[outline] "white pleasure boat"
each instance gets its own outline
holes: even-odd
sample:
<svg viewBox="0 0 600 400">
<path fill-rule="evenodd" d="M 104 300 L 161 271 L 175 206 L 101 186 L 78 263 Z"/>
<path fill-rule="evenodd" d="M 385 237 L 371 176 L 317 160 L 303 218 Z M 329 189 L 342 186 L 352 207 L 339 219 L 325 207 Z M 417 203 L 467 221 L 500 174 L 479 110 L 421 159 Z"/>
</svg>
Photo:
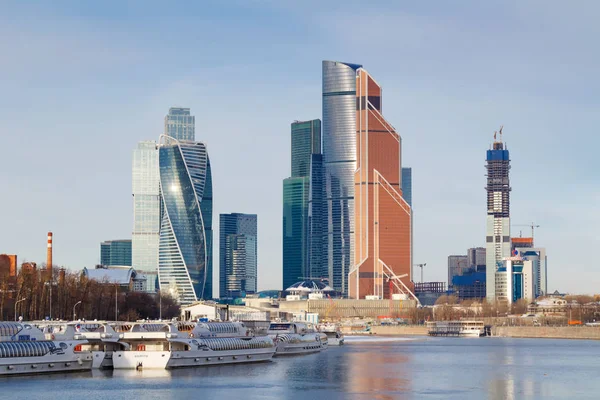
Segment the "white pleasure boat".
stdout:
<svg viewBox="0 0 600 400">
<path fill-rule="evenodd" d="M 278 322 L 276 323 L 271 323 L 268 330 L 268 334 L 273 340 L 277 346 L 277 350 L 274 356 L 287 355 L 292 355 L 319 352 L 327 348 L 328 344 L 328 338 L 326 334 L 317 331 L 312 324 L 307 324 L 299 322 Z"/>
<path fill-rule="evenodd" d="M 483 321 L 460 320 L 461 321 L 441 321 L 427 322 L 428 332 L 429 336 L 448 336 L 471 337 L 479 337 L 484 335 L 484 325 Z"/>
<path fill-rule="evenodd" d="M 189 326 L 190 331 L 180 331 L 176 323 L 133 323 L 128 330 L 118 333 L 121 342 L 127 349 L 113 352 L 113 364 L 115 369 L 158 369 L 188 367 L 264 361 L 270 360 L 275 352 L 274 342 L 267 336 L 258 337 L 252 336 L 243 323 L 226 322 L 216 323 L 200 323 Z M 185 329 L 182 323 L 179 328 Z"/>
<path fill-rule="evenodd" d="M 66 328 L 61 334 L 45 333 L 30 323 L 12 322 L 0 322 L 0 376 L 6 375 L 31 374 L 58 372 L 81 371 L 90 370 L 92 366 L 92 352 L 82 350 L 82 346 L 88 342 L 84 340 L 77 339 L 73 328 Z"/>
<path fill-rule="evenodd" d="M 337 324 L 325 323 L 327 324 L 321 324 L 318 326 L 318 330 L 326 335 L 328 340 L 328 344 L 335 346 L 344 344 L 344 336 L 340 328 Z"/>
</svg>

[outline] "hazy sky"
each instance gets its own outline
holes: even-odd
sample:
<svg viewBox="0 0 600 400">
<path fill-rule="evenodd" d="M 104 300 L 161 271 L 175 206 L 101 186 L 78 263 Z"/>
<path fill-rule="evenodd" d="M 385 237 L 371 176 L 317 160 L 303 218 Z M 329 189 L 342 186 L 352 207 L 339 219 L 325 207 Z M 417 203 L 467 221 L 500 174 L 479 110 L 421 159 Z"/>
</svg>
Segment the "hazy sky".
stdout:
<svg viewBox="0 0 600 400">
<path fill-rule="evenodd" d="M 536 244 L 547 247 L 549 290 L 597 293 L 600 271 L 595 253 L 600 242 L 600 174 L 596 156 L 600 143 L 600 53 L 598 49 L 600 4 L 595 1 L 404 1 L 376 2 L 272 1 L 135 2 L 11 1 L 0 2 L 0 252 L 15 253 L 22 260 L 45 262 L 46 231 L 55 232 L 55 263 L 75 270 L 98 263 L 100 241 L 132 237 L 131 153 L 139 140 L 158 139 L 169 106 L 190 107 L 196 118 L 196 138 L 207 143 L 213 170 L 215 227 L 220 212 L 258 213 L 259 289 L 281 288 L 282 180 L 290 174 L 290 122 L 321 117 L 321 61 L 325 59 L 361 63 L 383 87 L 383 113 L 403 137 L 403 164 L 413 168 L 415 262 L 426 262 L 425 281 L 446 281 L 448 254 L 465 254 L 467 247 L 484 246 L 486 213 L 484 160 L 494 132 L 502 125 L 511 155 L 511 215 L 513 224 L 537 223 Z M 528 227 L 513 227 L 513 235 L 531 233 Z M 218 246 L 215 242 L 214 266 L 218 270 Z"/>
</svg>

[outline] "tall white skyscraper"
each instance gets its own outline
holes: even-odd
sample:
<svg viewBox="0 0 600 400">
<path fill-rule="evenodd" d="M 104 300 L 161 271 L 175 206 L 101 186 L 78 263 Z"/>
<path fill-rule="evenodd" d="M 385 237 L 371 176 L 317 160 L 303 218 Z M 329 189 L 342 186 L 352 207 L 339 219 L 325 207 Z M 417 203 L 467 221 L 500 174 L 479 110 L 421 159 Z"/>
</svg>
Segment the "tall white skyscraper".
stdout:
<svg viewBox="0 0 600 400">
<path fill-rule="evenodd" d="M 134 220 L 132 236 L 132 266 L 137 270 L 156 274 L 158 266 L 158 250 L 161 212 L 160 207 L 158 154 L 156 141 L 141 141 L 133 152 L 132 177 L 133 208 Z"/>
<path fill-rule="evenodd" d="M 165 121 L 164 134 L 169 136 L 178 140 L 195 141 L 195 116 L 190 114 L 190 108 L 179 108 L 173 107 L 169 109 L 169 113 L 165 117 Z"/>
<path fill-rule="evenodd" d="M 487 213 L 486 236 L 486 296 L 489 302 L 498 299 L 496 278 L 498 269 L 502 267 L 504 258 L 511 256 L 510 215 L 510 186 L 509 177 L 510 163 L 509 152 L 502 140 L 502 129 L 500 129 L 500 137 L 495 133 L 492 148 L 487 151 L 486 163 L 487 173 Z"/>
</svg>

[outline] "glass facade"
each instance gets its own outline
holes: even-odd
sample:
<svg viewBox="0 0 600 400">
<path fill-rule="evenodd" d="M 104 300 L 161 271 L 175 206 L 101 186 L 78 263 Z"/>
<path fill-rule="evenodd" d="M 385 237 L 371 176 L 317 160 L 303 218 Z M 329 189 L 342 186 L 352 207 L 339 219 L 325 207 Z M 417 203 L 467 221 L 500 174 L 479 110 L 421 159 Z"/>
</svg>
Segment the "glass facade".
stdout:
<svg viewBox="0 0 600 400">
<path fill-rule="evenodd" d="M 309 275 L 308 264 L 308 209 L 309 187 L 309 177 L 293 177 L 283 180 L 283 289 L 286 289 Z"/>
<path fill-rule="evenodd" d="M 137 148 L 133 151 L 132 178 L 133 210 L 134 218 L 132 237 L 132 256 L 131 265 L 138 271 L 156 273 L 158 266 L 158 250 L 161 212 L 159 186 L 158 152 L 156 142 L 152 141 L 138 142 Z"/>
<path fill-rule="evenodd" d="M 356 168 L 356 71 L 361 65 L 330 61 L 323 61 L 322 103 L 323 119 L 323 153 L 324 157 L 327 224 L 327 251 L 325 264 L 327 265 L 330 284 L 335 290 L 347 295 L 348 291 L 347 277 L 354 260 L 354 175 Z"/>
<path fill-rule="evenodd" d="M 226 287 L 225 289 L 226 297 L 242 297 L 248 293 L 256 293 L 257 264 L 256 255 L 256 236 L 240 234 L 231 234 L 226 236 L 225 243 Z"/>
<path fill-rule="evenodd" d="M 169 136 L 178 140 L 193 141 L 195 140 L 195 117 L 190 114 L 190 108 L 170 108 L 167 116 L 165 116 L 165 121 L 164 134 Z"/>
<path fill-rule="evenodd" d="M 206 227 L 203 217 L 212 214 L 212 204 L 204 206 L 204 216 L 201 204 L 203 203 L 205 191 L 212 193 L 210 174 L 210 166 L 206 146 L 202 143 L 190 141 L 179 141 L 163 135 L 159 147 L 160 190 L 163 208 L 159 247 L 159 283 L 161 290 L 168 291 L 183 305 L 191 303 L 203 297 L 208 273 L 208 258 L 209 254 Z"/>
<path fill-rule="evenodd" d="M 132 266 L 132 240 L 114 240 L 101 243 L 101 264 L 105 266 Z"/>
<path fill-rule="evenodd" d="M 322 154 L 313 154 L 311 158 L 311 166 L 309 188 L 308 217 L 309 236 L 308 241 L 308 245 L 309 275 L 304 275 L 313 278 L 329 278 L 329 274 L 326 256 L 327 254 L 327 220 L 325 194 L 323 156 Z"/>
<path fill-rule="evenodd" d="M 313 161 L 320 163 L 319 171 L 322 175 L 321 141 L 321 121 L 317 119 L 308 121 L 296 121 L 291 124 L 291 177 L 283 180 L 283 290 L 305 277 L 320 277 L 320 269 L 313 270 L 310 257 L 311 233 L 309 222 L 309 204 L 312 200 L 310 194 L 312 188 L 316 196 L 314 200 L 319 202 L 314 211 L 322 212 L 323 206 L 323 195 L 317 196 L 322 190 L 322 177 L 313 183 L 312 179 Z M 318 272 L 318 276 L 313 276 L 313 272 Z M 313 186 L 319 183 L 319 189 Z M 318 218 L 318 222 L 322 223 L 322 218 Z M 319 240 L 323 240 L 320 234 Z M 318 266 L 322 261 L 318 260 Z"/>
<path fill-rule="evenodd" d="M 257 214 L 250 214 L 233 213 L 229 214 L 220 214 L 219 227 L 219 290 L 221 298 L 236 297 L 242 294 L 239 290 L 243 290 L 247 293 L 255 293 L 257 289 Z"/>
<path fill-rule="evenodd" d="M 406 202 L 412 207 L 412 168 L 408 167 L 404 167 L 401 169 L 402 177 L 401 184 L 402 190 L 402 195 Z"/>
</svg>

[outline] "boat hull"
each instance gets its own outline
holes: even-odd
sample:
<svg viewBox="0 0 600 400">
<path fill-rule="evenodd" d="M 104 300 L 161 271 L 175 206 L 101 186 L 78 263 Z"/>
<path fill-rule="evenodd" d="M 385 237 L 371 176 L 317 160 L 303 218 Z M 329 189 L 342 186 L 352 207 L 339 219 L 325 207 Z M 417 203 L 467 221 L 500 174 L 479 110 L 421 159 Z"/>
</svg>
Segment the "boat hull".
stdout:
<svg viewBox="0 0 600 400">
<path fill-rule="evenodd" d="M 114 351 L 112 359 L 114 369 L 135 369 L 139 368 L 148 369 L 166 369 L 171 355 L 169 351 Z"/>
<path fill-rule="evenodd" d="M 63 357 L 52 356 L 7 358 L 1 359 L 0 366 L 0 376 L 26 375 L 63 372 L 75 372 L 88 371 L 92 369 L 92 354 L 79 354 L 75 355 L 66 355 Z"/>
</svg>

